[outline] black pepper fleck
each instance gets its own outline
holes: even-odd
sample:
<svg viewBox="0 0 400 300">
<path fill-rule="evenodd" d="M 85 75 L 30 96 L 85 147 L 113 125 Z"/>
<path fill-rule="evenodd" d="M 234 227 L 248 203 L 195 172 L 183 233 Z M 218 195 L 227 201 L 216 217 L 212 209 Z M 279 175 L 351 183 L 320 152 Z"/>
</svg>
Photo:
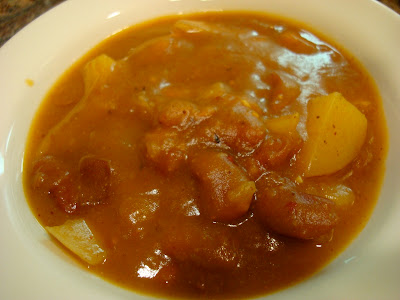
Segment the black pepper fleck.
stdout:
<svg viewBox="0 0 400 300">
<path fill-rule="evenodd" d="M 220 143 L 220 139 L 218 135 L 216 134 L 214 134 L 214 139 L 217 144 L 219 144 Z"/>
</svg>

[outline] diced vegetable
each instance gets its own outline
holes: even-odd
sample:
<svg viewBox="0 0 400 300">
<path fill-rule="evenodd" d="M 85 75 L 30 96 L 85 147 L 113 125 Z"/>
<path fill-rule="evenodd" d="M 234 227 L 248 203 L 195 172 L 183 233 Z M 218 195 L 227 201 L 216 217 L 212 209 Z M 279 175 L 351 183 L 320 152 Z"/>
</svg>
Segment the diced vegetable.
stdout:
<svg viewBox="0 0 400 300">
<path fill-rule="evenodd" d="M 93 88 L 97 85 L 101 85 L 106 79 L 108 75 L 111 71 L 116 62 L 108 56 L 104 54 L 102 54 L 87 63 L 84 68 L 83 73 L 85 88 L 85 92 L 86 94 L 90 93 Z"/>
<path fill-rule="evenodd" d="M 158 168 L 164 172 L 170 172 L 174 171 L 179 167 L 182 162 L 186 160 L 186 146 L 177 131 L 173 131 L 166 129 L 161 129 L 149 132 L 145 135 L 146 157 L 155 164 Z"/>
<path fill-rule="evenodd" d="M 111 167 L 108 161 L 91 156 L 84 156 L 79 162 L 79 172 L 76 172 L 75 168 L 68 165 L 67 161 L 60 158 L 48 155 L 44 157 L 36 162 L 33 172 L 34 176 L 32 183 L 33 188 L 42 193 L 43 197 L 52 202 L 56 202 L 60 209 L 69 214 L 75 213 L 80 207 L 87 206 L 93 206 L 107 202 L 111 184 Z"/>
<path fill-rule="evenodd" d="M 285 30 L 279 37 L 279 42 L 285 47 L 296 53 L 305 54 L 311 54 L 317 52 L 318 49 L 316 45 L 310 41 L 309 41 L 303 37 L 297 32 L 290 30 Z"/>
<path fill-rule="evenodd" d="M 271 73 L 265 79 L 266 83 L 270 85 L 271 89 L 269 94 L 268 107 L 269 111 L 274 114 L 281 114 L 283 109 L 295 101 L 301 92 L 299 83 L 295 81 L 287 75 L 283 74 Z"/>
<path fill-rule="evenodd" d="M 317 239 L 329 233 L 337 223 L 338 217 L 336 210 L 336 204 L 332 201 L 326 198 L 313 195 L 299 191 L 294 183 L 285 178 L 281 177 L 276 173 L 272 172 L 267 172 L 257 182 L 257 201 L 256 203 L 257 213 L 263 223 L 275 231 L 284 235 L 302 239 Z"/>
<path fill-rule="evenodd" d="M 104 202 L 108 198 L 110 189 L 111 181 L 111 167 L 109 162 L 105 160 L 97 158 L 93 156 L 84 156 L 79 163 L 80 181 L 79 188 L 80 198 L 84 201 L 80 201 L 82 205 L 89 205 L 93 206 Z"/>
<path fill-rule="evenodd" d="M 342 184 L 330 184 L 322 183 L 318 185 L 314 184 L 306 189 L 308 193 L 317 195 L 328 199 L 332 201 L 340 208 L 345 208 L 352 205 L 355 200 L 355 195 L 352 189 Z"/>
<path fill-rule="evenodd" d="M 84 219 L 77 219 L 75 220 L 70 220 L 66 221 L 63 225 L 50 227 L 46 227 L 46 230 L 51 234 L 58 240 L 67 248 L 86 262 L 92 265 L 100 264 L 105 260 L 106 256 L 106 252 L 99 245 L 97 240 L 88 226 Z"/>
<path fill-rule="evenodd" d="M 235 220 L 243 215 L 248 211 L 256 189 L 254 181 L 250 181 L 247 177 L 244 171 L 232 162 L 227 154 L 214 151 L 203 151 L 194 158 L 191 162 L 191 167 L 193 172 L 199 180 L 201 184 L 201 189 L 205 192 L 202 203 L 203 210 L 209 218 L 215 221 L 230 222 Z"/>
<path fill-rule="evenodd" d="M 299 150 L 302 141 L 296 132 L 295 134 L 288 134 L 288 133 L 280 135 L 270 135 L 266 137 L 254 154 L 254 157 L 256 157 L 262 165 L 271 168 L 278 167 L 285 162 L 289 162 L 290 158 Z"/>
<path fill-rule="evenodd" d="M 203 32 L 210 33 L 216 30 L 210 25 L 200 21 L 184 20 L 179 20 L 174 24 L 173 31 L 174 32 L 179 31 L 177 32 L 182 32 L 190 34 L 197 33 L 205 33 Z"/>
<path fill-rule="evenodd" d="M 125 237 L 135 237 L 139 236 L 143 237 L 145 229 L 151 228 L 148 224 L 154 223 L 156 214 L 159 208 L 159 199 L 153 195 L 140 194 L 134 197 L 128 197 L 122 200 L 122 202 L 119 208 L 119 213 L 121 225 Z"/>
<path fill-rule="evenodd" d="M 77 189 L 74 183 L 76 182 L 71 173 L 70 169 L 64 161 L 51 156 L 45 156 L 36 162 L 34 168 L 32 185 L 34 189 L 42 194 L 42 197 L 48 198 L 51 202 L 55 201 L 61 210 L 67 213 L 74 213 L 77 209 L 79 200 L 78 197 Z"/>
<path fill-rule="evenodd" d="M 195 120 L 194 116 L 198 110 L 195 104 L 188 101 L 179 100 L 175 100 L 165 105 L 160 109 L 158 118 L 160 123 L 168 127 L 172 127 L 174 126 L 180 128 L 187 128 Z"/>
<path fill-rule="evenodd" d="M 208 88 L 204 90 L 203 94 L 201 96 L 202 99 L 208 100 L 212 100 L 217 98 L 218 97 L 222 97 L 228 93 L 231 92 L 231 88 L 226 84 L 221 82 L 216 82 Z"/>
<path fill-rule="evenodd" d="M 264 138 L 266 134 L 265 126 L 261 119 L 254 109 L 249 107 L 250 103 L 244 104 L 242 99 L 235 99 L 235 101 L 232 100 L 217 111 L 212 117 L 205 121 L 197 128 L 199 135 L 205 135 L 209 141 L 216 141 L 217 144 L 228 145 L 235 153 L 252 151 Z M 220 102 L 229 99 L 227 96 L 225 100 L 217 100 Z"/>
<path fill-rule="evenodd" d="M 296 130 L 297 125 L 299 121 L 299 113 L 293 113 L 295 114 L 280 116 L 282 117 L 268 119 L 264 121 L 266 127 L 270 132 L 278 134 L 287 134 L 295 132 Z"/>
<path fill-rule="evenodd" d="M 77 136 L 87 141 L 87 131 L 83 131 L 80 124 L 76 121 L 81 119 L 90 120 L 93 124 L 98 119 L 103 118 L 99 113 L 100 110 L 104 115 L 109 109 L 114 108 L 115 104 L 107 93 L 96 95 L 91 95 L 94 89 L 104 86 L 112 71 L 112 67 L 116 62 L 111 58 L 104 54 L 95 58 L 86 64 L 83 71 L 85 94 L 82 98 L 65 116 L 58 124 L 51 129 L 43 140 L 39 150 L 43 153 L 47 153 L 49 148 L 56 146 L 62 151 L 66 149 L 69 151 L 73 152 L 75 147 L 79 140 Z M 63 133 L 66 132 L 76 132 L 73 138 L 68 138 Z"/>
<path fill-rule="evenodd" d="M 236 206 L 238 211 L 241 211 L 246 212 L 249 208 L 249 198 L 251 202 L 251 200 L 253 196 L 256 191 L 255 182 L 253 181 L 244 181 L 235 186 L 227 192 L 227 193 L 226 197 L 228 202 Z"/>
<path fill-rule="evenodd" d="M 308 138 L 300 154 L 299 161 L 306 177 L 325 175 L 333 173 L 341 169 L 351 162 L 358 154 L 365 140 L 367 128 L 367 121 L 364 115 L 353 105 L 349 102 L 339 93 L 333 93 L 329 95 L 317 97 L 309 101 L 308 108 L 307 128 Z"/>
<path fill-rule="evenodd" d="M 168 234 L 163 237 L 161 242 L 163 250 L 171 257 L 178 262 L 191 263 L 203 269 L 210 270 L 215 270 L 232 269 L 238 264 L 240 257 L 236 241 L 227 227 L 220 224 L 208 224 L 198 218 L 189 218 L 181 219 L 177 218 L 170 221 L 167 230 Z"/>
<path fill-rule="evenodd" d="M 200 37 L 219 36 L 227 35 L 232 33 L 231 28 L 227 27 L 220 24 L 212 24 L 200 21 L 190 20 L 178 20 L 173 26 L 171 30 L 173 36 L 178 37 L 182 36 L 195 35 Z"/>
</svg>

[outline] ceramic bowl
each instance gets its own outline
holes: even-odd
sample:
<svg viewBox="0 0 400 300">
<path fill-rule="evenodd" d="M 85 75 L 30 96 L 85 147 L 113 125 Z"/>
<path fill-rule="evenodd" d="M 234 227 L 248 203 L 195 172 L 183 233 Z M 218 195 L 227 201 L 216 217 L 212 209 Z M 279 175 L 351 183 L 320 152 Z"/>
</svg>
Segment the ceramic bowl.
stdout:
<svg viewBox="0 0 400 300">
<path fill-rule="evenodd" d="M 398 181 L 400 177 L 400 134 L 400 84 L 399 80 L 400 62 L 400 16 L 374 0 L 301 0 L 147 0 L 71 0 L 63 3 L 42 16 L 23 29 L 0 49 L 0 261 L 0 299 L 94 299 L 98 300 L 119 299 L 146 299 L 151 297 L 133 293 L 111 284 L 77 266 L 75 262 L 55 245 L 30 211 L 23 192 L 21 176 L 25 143 L 30 124 L 35 112 L 46 93 L 62 73 L 80 57 L 105 38 L 131 25 L 160 16 L 202 11 L 231 10 L 263 11 L 300 21 L 333 39 L 357 57 L 376 81 L 383 100 L 389 129 L 390 147 L 387 160 L 387 169 L 380 199 L 367 226 L 348 248 L 318 274 L 295 286 L 268 296 L 271 300 L 286 299 L 400 299 L 400 185 Z M 26 79 L 33 80 L 34 86 L 27 85 Z"/>
</svg>

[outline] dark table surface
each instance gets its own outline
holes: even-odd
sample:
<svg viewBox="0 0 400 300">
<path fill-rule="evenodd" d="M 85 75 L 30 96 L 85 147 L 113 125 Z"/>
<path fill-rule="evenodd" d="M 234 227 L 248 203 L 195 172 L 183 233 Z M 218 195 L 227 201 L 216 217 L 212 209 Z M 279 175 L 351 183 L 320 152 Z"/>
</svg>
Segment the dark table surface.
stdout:
<svg viewBox="0 0 400 300">
<path fill-rule="evenodd" d="M 4 44 L 9 39 L 19 30 L 33 20 L 51 8 L 66 0 L 0 0 L 0 46 Z M 378 0 L 381 2 L 400 14 L 400 0 Z"/>
</svg>

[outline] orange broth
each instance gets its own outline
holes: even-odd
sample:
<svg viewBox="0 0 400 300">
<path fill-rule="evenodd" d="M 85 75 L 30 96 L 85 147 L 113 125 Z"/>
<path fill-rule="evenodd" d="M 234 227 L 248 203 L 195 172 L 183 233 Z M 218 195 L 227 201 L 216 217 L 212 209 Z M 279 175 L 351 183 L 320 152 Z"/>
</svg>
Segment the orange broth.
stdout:
<svg viewBox="0 0 400 300">
<path fill-rule="evenodd" d="M 225 12 L 166 17 L 136 25 L 112 36 L 94 48 L 60 78 L 47 95 L 33 120 L 24 158 L 24 187 L 31 210 L 43 226 L 58 226 L 69 220 L 84 219 L 107 255 L 100 264 L 81 263 L 99 276 L 132 290 L 163 297 L 220 298 L 254 297 L 274 292 L 297 283 L 313 275 L 339 254 L 364 227 L 376 203 L 384 172 L 384 164 L 388 146 L 386 125 L 381 100 L 373 81 L 357 60 L 339 46 L 301 24 L 260 14 L 239 12 Z M 365 140 L 357 156 L 341 170 L 323 176 L 305 177 L 297 163 L 307 136 L 307 104 L 313 97 L 339 92 L 366 117 L 368 123 Z M 299 116 L 294 131 L 278 132 L 268 127 L 268 120 L 283 116 Z M 292 196 L 296 199 L 286 205 L 301 209 L 275 212 L 268 201 L 286 202 Z M 354 200 L 343 207 L 335 202 L 332 187 Z M 87 63 L 102 54 L 102 58 L 94 75 Z M 303 224 L 302 213 L 311 215 L 311 223 Z M 281 222 L 290 222 L 289 229 Z M 110 63 L 108 70 L 101 64 Z"/>
</svg>

